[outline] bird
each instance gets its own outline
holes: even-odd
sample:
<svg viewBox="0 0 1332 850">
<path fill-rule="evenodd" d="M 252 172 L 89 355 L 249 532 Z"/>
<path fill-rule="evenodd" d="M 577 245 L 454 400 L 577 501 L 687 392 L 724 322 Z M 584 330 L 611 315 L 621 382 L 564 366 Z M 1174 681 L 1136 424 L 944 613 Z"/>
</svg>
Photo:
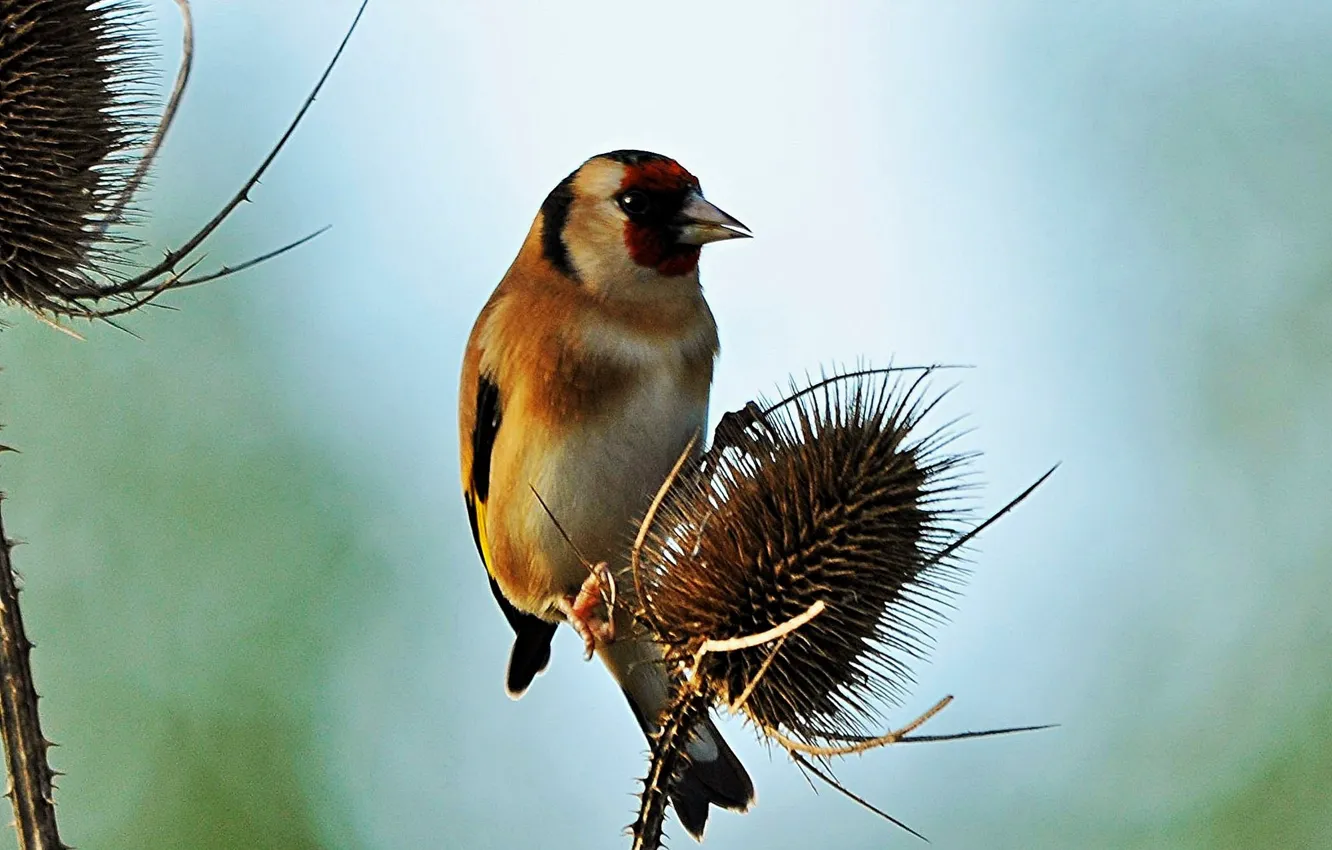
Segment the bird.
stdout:
<svg viewBox="0 0 1332 850">
<path fill-rule="evenodd" d="M 644 150 L 618 150 L 591 157 L 556 185 L 545 198 L 512 264 L 479 313 L 467 342 L 460 379 L 459 422 L 462 487 L 470 525 L 493 594 L 515 635 L 504 684 L 515 700 L 549 664 L 552 638 L 561 622 L 569 623 L 583 640 L 588 660 L 595 651 L 624 692 L 642 730 L 651 739 L 670 697 L 661 651 L 629 613 L 633 581 L 616 583 L 606 565 L 627 566 L 637 523 L 678 460 L 696 449 L 707 418 L 714 363 L 719 350 L 717 325 L 700 286 L 698 264 L 703 244 L 751 236 L 748 228 L 704 198 L 698 179 L 672 158 Z M 755 801 L 752 780 L 709 718 L 694 726 L 686 750 L 689 764 L 677 778 L 670 796 L 679 821 L 692 837 L 701 841 L 711 805 L 743 812 Z"/>
</svg>

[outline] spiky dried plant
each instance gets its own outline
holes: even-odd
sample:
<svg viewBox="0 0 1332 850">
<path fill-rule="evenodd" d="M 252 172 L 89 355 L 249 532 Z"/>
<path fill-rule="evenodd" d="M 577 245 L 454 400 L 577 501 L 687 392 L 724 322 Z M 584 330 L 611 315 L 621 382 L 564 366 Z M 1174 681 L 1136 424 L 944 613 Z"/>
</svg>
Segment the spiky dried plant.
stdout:
<svg viewBox="0 0 1332 850">
<path fill-rule="evenodd" d="M 924 657 L 931 644 L 930 628 L 940 623 L 965 574 L 958 551 L 970 538 L 1030 494 L 1035 485 L 983 523 L 971 525 L 965 502 L 973 453 L 949 451 L 955 434 L 950 425 L 917 433 L 943 394 L 928 393 L 932 367 L 918 370 L 866 370 L 821 380 L 772 405 L 761 401 L 725 418 L 701 464 L 672 473 L 642 524 L 631 567 L 641 619 L 661 643 L 679 690 L 653 751 L 653 761 L 634 834 L 636 847 L 656 847 L 664 814 L 663 793 L 680 766 L 680 748 L 666 733 L 691 728 L 689 719 L 714 704 L 744 715 L 764 736 L 786 749 L 801 765 L 850 794 L 804 756 L 822 759 L 903 740 L 947 703 L 947 698 L 907 728 L 881 735 L 885 711 L 899 703 L 911 681 L 911 665 Z"/>
<path fill-rule="evenodd" d="M 188 80 L 192 58 L 192 27 L 188 0 L 176 0 L 184 19 L 184 51 L 173 92 L 159 119 L 154 106 L 147 10 L 141 0 L 0 0 L 0 301 L 23 307 L 48 321 L 53 317 L 108 318 L 138 309 L 166 290 L 219 279 L 291 250 L 323 231 L 318 231 L 249 261 L 190 278 L 191 256 L 245 199 L 295 130 L 345 48 L 345 39 L 283 136 L 238 191 L 213 218 L 151 268 L 134 270 L 128 256 L 136 241 L 127 227 L 132 201 L 170 127 Z"/>
<path fill-rule="evenodd" d="M 143 306 L 168 289 L 219 279 L 290 250 L 322 231 L 235 266 L 186 278 L 196 263 L 189 258 L 245 199 L 292 135 L 341 56 L 365 9 L 364 1 L 338 49 L 282 137 L 236 193 L 214 217 L 156 265 L 132 274 L 126 252 L 135 244 L 125 226 L 130 205 L 166 135 L 185 90 L 192 61 L 193 31 L 188 0 L 175 0 L 184 18 L 184 49 L 174 88 L 159 120 L 153 116 L 149 68 L 150 57 L 145 5 L 137 0 L 0 0 L 0 302 L 24 308 L 54 326 L 60 316 L 107 319 Z M 58 834 L 52 797 L 54 775 L 45 756 L 51 744 L 42 734 L 16 580 L 10 559 L 12 546 L 0 526 L 0 735 L 4 739 L 8 789 L 23 850 L 66 850 Z"/>
<path fill-rule="evenodd" d="M 93 291 L 110 255 L 98 235 L 137 172 L 134 151 L 150 137 L 156 117 L 150 107 L 150 56 L 145 45 L 143 9 L 130 1 L 91 3 L 81 0 L 0 0 L 0 293 L 5 299 L 39 311 L 56 312 L 71 300 Z"/>
<path fill-rule="evenodd" d="M 864 735 L 910 683 L 910 663 L 922 658 L 929 645 L 928 627 L 936 624 L 963 575 L 951 545 L 962 532 L 959 498 L 970 454 L 947 453 L 948 431 L 912 434 L 932 405 L 925 402 L 925 372 L 906 384 L 893 373 L 856 380 L 832 380 L 811 391 L 793 392 L 791 401 L 770 408 L 745 429 L 732 429 L 731 445 L 714 451 L 708 467 L 675 483 L 661 504 L 640 559 L 644 615 L 674 661 L 687 665 L 706 641 L 724 641 L 755 635 L 788 623 L 822 601 L 825 611 L 787 637 L 777 654 L 769 644 L 704 655 L 699 674 L 712 684 L 719 700 L 744 712 L 760 729 L 777 729 L 811 742 L 833 735 Z"/>
</svg>

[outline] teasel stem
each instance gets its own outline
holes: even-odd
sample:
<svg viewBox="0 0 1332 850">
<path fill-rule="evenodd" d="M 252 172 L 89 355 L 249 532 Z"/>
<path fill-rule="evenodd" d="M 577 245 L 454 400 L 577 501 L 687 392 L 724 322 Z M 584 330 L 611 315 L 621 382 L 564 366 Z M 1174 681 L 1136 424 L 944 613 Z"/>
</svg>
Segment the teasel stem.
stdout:
<svg viewBox="0 0 1332 850">
<path fill-rule="evenodd" d="M 632 850 L 657 850 L 661 847 L 670 791 L 688 761 L 685 751 L 688 738 L 696 724 L 706 717 L 712 697 L 701 677 L 694 675 L 685 680 L 665 713 L 662 727 L 652 739 L 650 770 L 645 778 L 638 817 L 629 829 L 633 837 Z"/>
<path fill-rule="evenodd" d="M 326 226 L 263 254 L 233 266 L 225 266 L 214 272 L 193 277 L 188 275 L 203 259 L 195 259 L 182 271 L 176 270 L 178 264 L 186 261 L 241 204 L 250 200 L 250 194 L 294 134 L 338 63 L 368 6 L 370 0 L 363 0 L 343 38 L 315 84 L 282 135 L 238 190 L 213 217 L 177 248 L 167 251 L 162 261 L 132 277 L 103 288 L 96 294 L 96 299 L 124 297 L 127 301 L 112 309 L 87 309 L 82 315 L 87 318 L 107 319 L 135 311 L 152 302 L 164 292 L 218 280 L 282 255 L 317 237 L 327 230 Z M 173 105 L 178 100 L 185 83 L 184 77 L 178 79 L 177 90 L 173 94 Z M 176 0 L 182 9 L 188 10 L 188 1 Z"/>
<path fill-rule="evenodd" d="M 700 644 L 688 668 L 682 671 L 680 688 L 665 713 L 662 727 L 652 739 L 651 760 L 640 801 L 639 815 L 630 828 L 633 839 L 632 850 L 656 850 L 660 847 L 671 788 L 687 761 L 686 746 L 695 726 L 706 718 L 711 706 L 716 700 L 716 692 L 702 670 L 703 657 L 712 652 L 729 652 L 775 642 L 773 653 L 778 652 L 788 636 L 825 611 L 825 604 L 819 600 L 806 611 L 786 622 L 759 634 L 721 641 L 705 640 Z M 761 671 L 755 676 L 755 681 L 763 676 Z"/>
<path fill-rule="evenodd" d="M 49 765 L 46 754 L 53 744 L 44 737 L 40 725 L 38 701 L 29 660 L 33 645 L 26 636 L 18 600 L 19 590 L 12 564 L 13 543 L 6 535 L 0 518 L 0 727 L 5 743 L 8 782 L 7 795 L 12 801 L 20 847 L 24 850 L 66 850 L 58 834 L 53 797 L 53 779 L 56 774 Z"/>
</svg>

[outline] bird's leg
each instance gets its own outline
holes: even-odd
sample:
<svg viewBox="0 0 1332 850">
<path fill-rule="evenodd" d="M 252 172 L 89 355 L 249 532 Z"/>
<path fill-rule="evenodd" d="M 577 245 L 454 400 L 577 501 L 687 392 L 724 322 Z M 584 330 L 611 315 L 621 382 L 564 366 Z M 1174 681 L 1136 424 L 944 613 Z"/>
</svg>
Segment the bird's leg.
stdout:
<svg viewBox="0 0 1332 850">
<path fill-rule="evenodd" d="M 565 596 L 559 603 L 559 609 L 569 623 L 585 643 L 585 659 L 590 661 L 598 645 L 609 643 L 614 640 L 613 610 L 615 602 L 615 585 L 607 564 L 603 562 L 592 567 L 588 576 L 577 593 Z M 597 611 L 604 605 L 607 613 L 602 617 Z"/>
</svg>

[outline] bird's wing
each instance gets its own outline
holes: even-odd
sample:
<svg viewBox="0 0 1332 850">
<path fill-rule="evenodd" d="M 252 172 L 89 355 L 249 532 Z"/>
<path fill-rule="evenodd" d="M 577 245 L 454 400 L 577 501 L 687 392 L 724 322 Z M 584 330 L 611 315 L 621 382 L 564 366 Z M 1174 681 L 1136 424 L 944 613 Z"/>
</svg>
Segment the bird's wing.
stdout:
<svg viewBox="0 0 1332 850">
<path fill-rule="evenodd" d="M 557 625 L 518 609 L 505 597 L 495 577 L 495 567 L 489 544 L 486 522 L 490 480 L 491 459 L 502 418 L 499 388 L 488 375 L 477 373 L 474 407 L 470 418 L 464 408 L 462 420 L 472 419 L 469 451 L 463 450 L 464 495 L 474 541 L 487 572 L 492 593 L 516 635 L 506 674 L 506 689 L 511 697 L 520 697 L 538 673 L 544 671 L 550 659 L 550 645 Z"/>
</svg>

